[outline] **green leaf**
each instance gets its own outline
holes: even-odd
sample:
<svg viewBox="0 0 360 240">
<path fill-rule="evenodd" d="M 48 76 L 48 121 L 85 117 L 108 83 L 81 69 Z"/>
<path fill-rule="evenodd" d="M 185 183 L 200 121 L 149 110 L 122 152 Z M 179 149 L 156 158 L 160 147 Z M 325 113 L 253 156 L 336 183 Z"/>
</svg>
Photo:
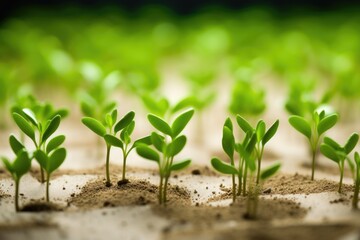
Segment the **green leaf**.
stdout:
<svg viewBox="0 0 360 240">
<path fill-rule="evenodd" d="M 67 109 L 61 109 L 54 111 L 49 118 L 51 119 L 55 117 L 56 115 L 60 115 L 61 119 L 63 119 L 68 116 L 69 112 Z"/>
<path fill-rule="evenodd" d="M 168 155 L 173 157 L 179 153 L 184 147 L 186 143 L 186 137 L 183 135 L 181 135 L 173 140 L 168 146 L 168 152 L 167 150 Z"/>
<path fill-rule="evenodd" d="M 260 120 L 257 125 L 256 128 L 257 141 L 258 142 L 260 142 L 264 136 L 266 129 L 266 125 L 264 121 L 262 120 Z"/>
<path fill-rule="evenodd" d="M 331 147 L 335 150 L 339 150 L 342 149 L 342 148 L 339 143 L 338 143 L 329 137 L 324 137 L 324 140 L 323 140 L 325 144 L 329 145 Z"/>
<path fill-rule="evenodd" d="M 233 125 L 231 119 L 228 117 L 225 121 L 224 126 L 228 127 L 232 132 L 233 130 Z"/>
<path fill-rule="evenodd" d="M 116 124 L 114 129 L 116 133 L 128 126 L 133 120 L 135 116 L 135 112 L 133 111 L 131 111 L 128 113 Z"/>
<path fill-rule="evenodd" d="M 31 139 L 35 142 L 35 132 L 31 125 L 26 121 L 26 119 L 19 114 L 17 113 L 13 113 L 13 118 L 18 127 L 19 127 L 24 134 L 25 134 Z"/>
<path fill-rule="evenodd" d="M 243 131 L 245 133 L 250 132 L 248 131 L 252 131 L 254 130 L 248 122 L 249 121 L 247 121 L 242 117 L 239 115 L 237 115 L 236 118 L 237 122 L 239 126 Z"/>
<path fill-rule="evenodd" d="M 18 140 L 16 138 L 14 135 L 10 135 L 9 140 L 10 145 L 13 152 L 17 155 L 20 151 L 25 149 L 24 145 Z"/>
<path fill-rule="evenodd" d="M 184 108 L 195 107 L 196 103 L 196 100 L 194 96 L 188 96 L 181 100 L 171 109 L 171 113 L 173 113 L 173 114 L 181 110 L 182 110 L 186 109 Z"/>
<path fill-rule="evenodd" d="M 191 160 L 189 159 L 175 163 L 172 164 L 170 168 L 170 171 L 176 171 L 181 170 L 189 166 L 191 162 Z"/>
<path fill-rule="evenodd" d="M 230 159 L 232 159 L 234 158 L 233 154 L 234 156 L 235 141 L 233 133 L 228 127 L 224 126 L 223 128 L 222 145 L 223 149 L 227 155 L 228 155 Z"/>
<path fill-rule="evenodd" d="M 237 169 L 235 167 L 225 163 L 220 160 L 221 159 L 216 158 L 212 158 L 211 160 L 211 164 L 215 170 L 219 171 L 220 173 L 227 174 L 232 174 L 237 175 L 238 173 Z"/>
<path fill-rule="evenodd" d="M 86 116 L 90 117 L 94 117 L 95 113 L 95 110 L 92 104 L 90 104 L 84 101 L 82 101 L 81 104 L 81 112 Z"/>
<path fill-rule="evenodd" d="M 108 144 L 115 147 L 122 148 L 123 148 L 123 144 L 121 140 L 112 135 L 108 134 L 105 134 L 104 137 L 105 140 L 107 144 Z"/>
<path fill-rule="evenodd" d="M 262 171 L 260 176 L 261 180 L 265 180 L 270 177 L 272 176 L 280 169 L 281 165 L 280 163 L 277 163 L 267 168 Z"/>
<path fill-rule="evenodd" d="M 114 109 L 111 113 L 112 122 L 115 123 L 117 120 L 117 116 L 118 114 L 117 109 Z"/>
<path fill-rule="evenodd" d="M 325 117 L 321 120 L 320 121 L 317 128 L 318 133 L 319 137 L 321 135 L 328 130 L 333 127 L 336 123 L 338 119 L 338 115 L 336 114 L 332 114 Z"/>
<path fill-rule="evenodd" d="M 320 150 L 322 154 L 331 160 L 336 161 L 334 162 L 339 163 L 340 160 L 338 155 L 334 149 L 330 146 L 326 144 L 321 144 L 320 146 Z"/>
<path fill-rule="evenodd" d="M 31 109 L 26 108 L 22 109 L 22 111 L 23 113 L 29 121 L 31 121 L 34 126 L 38 126 L 38 122 L 33 111 Z"/>
<path fill-rule="evenodd" d="M 360 156 L 358 152 L 355 152 L 354 155 L 354 159 L 357 166 L 360 166 Z"/>
<path fill-rule="evenodd" d="M 42 142 L 45 142 L 58 128 L 60 124 L 61 119 L 60 115 L 58 115 L 54 117 L 50 122 L 50 123 L 46 129 L 44 133 L 42 138 Z"/>
<path fill-rule="evenodd" d="M 66 149 L 64 148 L 61 148 L 57 149 L 51 154 L 49 158 L 49 162 L 47 171 L 49 174 L 53 172 L 54 171 L 59 168 L 64 161 L 66 157 Z"/>
<path fill-rule="evenodd" d="M 14 173 L 14 170 L 11 163 L 10 162 L 8 158 L 4 157 L 1 158 L 3 163 L 5 166 L 5 167 L 8 171 L 9 172 L 12 174 Z"/>
<path fill-rule="evenodd" d="M 264 146 L 276 133 L 278 129 L 279 125 L 279 120 L 277 120 L 268 130 L 265 134 L 262 140 L 262 145 Z"/>
<path fill-rule="evenodd" d="M 149 114 L 148 117 L 148 119 L 152 126 L 161 132 L 170 136 L 172 136 L 172 130 L 168 124 L 162 119 L 152 114 Z"/>
<path fill-rule="evenodd" d="M 47 171 L 49 159 L 46 153 L 45 153 L 41 150 L 36 150 L 33 154 L 35 159 L 36 159 L 40 166 Z"/>
<path fill-rule="evenodd" d="M 156 149 L 161 152 L 163 152 L 165 143 L 164 137 L 161 136 L 155 132 L 152 132 L 151 137 L 151 142 Z"/>
<path fill-rule="evenodd" d="M 357 133 L 353 133 L 347 141 L 344 147 L 345 153 L 348 154 L 353 150 L 358 142 L 359 138 L 359 135 Z"/>
<path fill-rule="evenodd" d="M 158 163 L 160 162 L 160 157 L 158 153 L 149 147 L 141 144 L 136 147 L 136 151 L 138 155 L 146 159 L 154 161 Z"/>
<path fill-rule="evenodd" d="M 60 146 L 65 141 L 65 137 L 64 135 L 60 135 L 55 137 L 49 141 L 46 147 L 46 153 L 48 154 L 52 151 Z"/>
<path fill-rule="evenodd" d="M 19 152 L 13 164 L 12 163 L 12 167 L 17 176 L 18 180 L 19 179 L 30 170 L 31 166 L 31 160 L 28 155 L 28 153 L 24 150 L 23 150 Z"/>
<path fill-rule="evenodd" d="M 254 172 L 256 169 L 255 159 L 253 158 L 251 154 L 248 154 L 246 157 L 246 154 L 244 158 L 248 168 L 251 172 Z"/>
<path fill-rule="evenodd" d="M 251 155 L 251 154 L 254 150 L 257 142 L 257 136 L 254 132 L 251 136 L 251 137 L 245 148 L 248 154 Z"/>
<path fill-rule="evenodd" d="M 304 135 L 309 139 L 311 139 L 312 134 L 311 130 L 311 126 L 310 125 L 303 117 L 297 116 L 290 116 L 289 119 L 289 123 L 298 131 Z"/>
<path fill-rule="evenodd" d="M 82 123 L 88 127 L 91 130 L 98 135 L 102 137 L 106 134 L 106 129 L 104 125 L 97 120 L 93 118 L 89 117 L 85 117 L 83 118 L 82 119 Z"/>
<path fill-rule="evenodd" d="M 151 137 L 152 136 L 147 136 L 136 140 L 133 145 L 133 147 L 136 147 L 140 144 L 150 145 L 152 144 Z"/>
<path fill-rule="evenodd" d="M 171 134 L 172 138 L 173 138 L 177 137 L 183 130 L 186 126 L 192 117 L 194 113 L 194 109 L 191 109 L 187 111 L 178 116 L 174 121 L 171 127 L 172 135 Z"/>
</svg>

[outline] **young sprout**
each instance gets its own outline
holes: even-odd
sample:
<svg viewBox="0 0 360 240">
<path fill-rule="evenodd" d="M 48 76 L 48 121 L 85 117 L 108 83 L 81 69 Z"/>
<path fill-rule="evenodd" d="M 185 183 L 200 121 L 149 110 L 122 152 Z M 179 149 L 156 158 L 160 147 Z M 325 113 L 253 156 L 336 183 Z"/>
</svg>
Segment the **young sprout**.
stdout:
<svg viewBox="0 0 360 240">
<path fill-rule="evenodd" d="M 358 152 L 355 152 L 354 157 L 355 166 L 354 173 L 354 183 L 355 187 L 354 190 L 354 194 L 352 203 L 352 207 L 355 209 L 359 208 L 358 207 L 359 196 L 360 184 L 360 156 Z"/>
<path fill-rule="evenodd" d="M 304 117 L 295 115 L 289 117 L 289 122 L 293 127 L 307 138 L 309 142 L 312 154 L 312 169 L 311 180 L 314 180 L 314 176 L 316 163 L 316 156 L 319 149 L 319 145 L 322 135 L 327 131 L 333 127 L 336 123 L 338 119 L 338 115 L 335 113 L 326 115 L 324 110 L 320 112 L 314 110 L 311 122 L 305 119 Z"/>
<path fill-rule="evenodd" d="M 22 143 L 16 144 L 18 143 L 12 143 L 14 137 L 10 135 L 10 144 L 13 150 L 16 154 L 16 159 L 11 164 L 10 162 L 7 158 L 3 157 L 2 158 L 3 164 L 4 162 L 5 167 L 12 177 L 15 182 L 15 210 L 18 211 L 20 210 L 19 203 L 19 186 L 21 177 L 29 171 L 31 167 L 31 160 L 28 154 L 21 144 Z"/>
<path fill-rule="evenodd" d="M 321 144 L 320 149 L 321 153 L 328 158 L 333 161 L 337 163 L 340 171 L 340 176 L 339 187 L 338 192 L 341 193 L 343 177 L 345 162 L 345 160 L 347 160 L 349 164 L 351 169 L 355 169 L 351 161 L 348 156 L 352 151 L 355 147 L 359 139 L 359 135 L 357 133 L 353 133 L 349 138 L 345 144 L 346 145 L 342 146 L 331 138 L 327 137 L 324 138 L 324 143 Z"/>
<path fill-rule="evenodd" d="M 67 110 L 63 109 L 58 110 L 54 110 L 53 106 L 48 103 L 40 104 L 33 107 L 33 110 L 28 108 L 14 110 L 12 114 L 13 118 L 15 122 L 19 128 L 25 135 L 29 137 L 34 144 L 36 150 L 45 150 L 45 144 L 47 140 L 51 137 L 58 128 L 62 117 L 67 115 Z M 45 180 L 44 170 L 40 165 L 41 177 L 41 182 L 44 184 Z"/>
<path fill-rule="evenodd" d="M 161 118 L 151 114 L 148 115 L 148 119 L 152 126 L 162 134 L 156 132 L 152 132 L 151 137 L 151 143 L 154 148 L 144 144 L 139 144 L 136 149 L 137 153 L 143 158 L 154 161 L 158 164 L 160 177 L 159 190 L 159 204 L 166 204 L 167 200 L 167 193 L 168 181 L 172 171 L 180 170 L 186 167 L 191 163 L 190 159 L 185 160 L 175 163 L 174 158 L 184 147 L 186 143 L 186 136 L 180 134 L 186 126 L 194 114 L 194 110 L 191 109 L 179 115 L 173 122 L 171 126 Z"/>
</svg>

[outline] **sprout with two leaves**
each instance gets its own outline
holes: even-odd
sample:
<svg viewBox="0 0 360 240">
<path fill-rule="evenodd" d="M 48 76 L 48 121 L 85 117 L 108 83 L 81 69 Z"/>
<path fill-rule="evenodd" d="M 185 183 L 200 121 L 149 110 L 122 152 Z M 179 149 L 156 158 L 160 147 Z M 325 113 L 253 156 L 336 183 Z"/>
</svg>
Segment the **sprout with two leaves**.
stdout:
<svg viewBox="0 0 360 240">
<path fill-rule="evenodd" d="M 135 114 L 132 110 L 128 113 L 121 119 L 117 121 L 117 111 L 116 109 L 105 115 L 105 125 L 100 122 L 94 118 L 88 117 L 81 118 L 83 123 L 91 130 L 98 135 L 104 139 L 106 143 L 106 179 L 105 186 L 110 187 L 111 185 L 109 165 L 110 155 L 110 151 L 112 146 L 117 147 L 122 149 L 123 155 L 123 165 L 122 178 L 121 182 L 124 183 L 128 182 L 125 175 L 126 169 L 126 164 L 127 158 L 130 152 L 135 148 L 137 144 L 142 143 L 148 143 L 150 142 L 149 138 L 145 138 L 139 139 L 131 146 L 131 135 L 135 127 L 135 122 L 134 120 Z M 120 132 L 119 137 L 115 136 Z"/>
<path fill-rule="evenodd" d="M 289 122 L 291 125 L 293 127 L 307 138 L 309 142 L 312 154 L 312 169 L 311 180 L 314 180 L 314 176 L 316 163 L 316 156 L 318 151 L 321 138 L 323 134 L 334 126 L 338 120 L 338 114 L 334 113 L 328 115 L 323 111 L 319 112 L 315 110 L 312 117 L 311 121 L 306 120 L 305 117 L 294 115 L 289 117 Z"/>
<path fill-rule="evenodd" d="M 341 193 L 342 187 L 343 178 L 345 163 L 346 159 L 351 169 L 354 170 L 355 168 L 352 162 L 349 158 L 348 156 L 352 151 L 355 147 L 359 139 L 359 135 L 357 133 L 353 133 L 349 138 L 346 143 L 342 146 L 334 140 L 328 137 L 324 137 L 324 143 L 321 144 L 320 149 L 321 153 L 328 158 L 333 161 L 337 163 L 339 168 L 340 173 L 340 177 L 339 186 L 338 192 Z"/>
<path fill-rule="evenodd" d="M 186 126 L 194 114 L 194 110 L 191 109 L 179 115 L 173 122 L 171 126 L 161 118 L 151 114 L 148 115 L 148 119 L 152 126 L 160 132 L 160 134 L 156 132 L 152 132 L 151 137 L 151 143 L 154 148 L 144 144 L 139 144 L 136 149 L 137 153 L 142 157 L 149 160 L 154 161 L 158 164 L 160 177 L 159 190 L 159 204 L 166 204 L 167 200 L 167 193 L 168 181 L 172 171 L 180 170 L 186 168 L 192 161 L 189 159 L 174 163 L 175 156 L 183 149 L 186 143 L 186 136 L 180 134 Z"/>
<path fill-rule="evenodd" d="M 12 138 L 10 135 L 10 144 L 13 150 L 16 154 L 16 158 L 15 159 L 11 164 L 8 158 L 2 157 L 2 160 L 7 170 L 11 175 L 13 179 L 15 182 L 15 210 L 18 211 L 20 210 L 19 203 L 19 189 L 20 181 L 21 177 L 29 171 L 31 167 L 31 159 L 26 151 L 20 143 L 20 145 L 12 143 Z"/>
</svg>

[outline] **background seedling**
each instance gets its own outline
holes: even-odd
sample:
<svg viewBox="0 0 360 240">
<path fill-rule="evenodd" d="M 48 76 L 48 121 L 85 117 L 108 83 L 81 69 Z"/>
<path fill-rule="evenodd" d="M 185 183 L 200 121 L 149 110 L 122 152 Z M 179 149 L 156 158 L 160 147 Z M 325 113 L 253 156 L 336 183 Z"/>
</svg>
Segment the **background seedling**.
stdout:
<svg viewBox="0 0 360 240">
<path fill-rule="evenodd" d="M 19 128 L 25 135 L 29 137 L 34 144 L 36 150 L 44 150 L 46 141 L 49 139 L 58 128 L 62 117 L 67 115 L 67 110 L 63 109 L 58 110 L 54 110 L 54 108 L 51 104 L 47 103 L 43 103 L 37 104 L 32 109 L 26 108 L 22 109 L 14 108 L 12 115 L 15 122 Z M 44 170 L 40 165 L 41 175 L 41 182 L 44 183 L 45 181 Z"/>
<path fill-rule="evenodd" d="M 311 180 L 314 180 L 314 176 L 316 163 L 316 156 L 319 148 L 319 144 L 322 136 L 325 132 L 332 128 L 336 123 L 338 119 L 338 115 L 335 113 L 326 115 L 324 110 L 320 112 L 314 110 L 311 122 L 307 120 L 304 117 L 295 115 L 289 117 L 289 122 L 293 127 L 307 138 L 309 142 L 312 154 L 312 169 Z"/>
<path fill-rule="evenodd" d="M 354 194 L 352 203 L 352 207 L 355 209 L 359 208 L 358 207 L 359 196 L 360 184 L 360 156 L 358 152 L 355 152 L 354 157 L 355 166 L 354 173 L 354 183 L 355 187 L 354 188 Z"/>
<path fill-rule="evenodd" d="M 352 170 L 354 170 L 354 166 L 348 156 L 355 147 L 359 139 L 359 135 L 357 133 L 353 133 L 349 138 L 345 144 L 346 145 L 342 146 L 331 138 L 327 137 L 324 138 L 324 143 L 321 144 L 320 149 L 320 150 L 324 156 L 337 163 L 339 168 L 340 173 L 340 177 L 339 186 L 338 192 L 341 193 L 343 178 L 345 162 L 346 159 Z"/>
<path fill-rule="evenodd" d="M 148 119 L 152 126 L 160 132 L 160 134 L 156 132 L 152 132 L 151 137 L 151 143 L 154 148 L 151 147 L 144 144 L 139 144 L 136 149 L 137 153 L 142 157 L 149 160 L 154 161 L 158 164 L 160 177 L 159 190 L 159 204 L 166 204 L 167 200 L 167 193 L 168 181 L 172 171 L 180 170 L 186 167 L 191 163 L 190 159 L 181 161 L 176 163 L 174 162 L 174 158 L 184 147 L 186 143 L 186 136 L 180 134 L 186 126 L 194 114 L 194 110 L 192 109 L 179 115 L 173 122 L 171 126 L 161 118 L 155 115 L 151 114 L 148 115 Z"/>
<path fill-rule="evenodd" d="M 31 160 L 28 154 L 21 144 L 16 144 L 12 143 L 13 139 L 12 135 L 10 138 L 10 144 L 12 148 L 16 154 L 16 156 L 15 160 L 11 163 L 10 162 L 7 158 L 3 157 L 2 158 L 3 164 L 4 162 L 5 167 L 12 177 L 15 182 L 15 210 L 18 211 L 20 210 L 19 203 L 19 186 L 21 177 L 29 171 L 31 167 Z"/>
</svg>

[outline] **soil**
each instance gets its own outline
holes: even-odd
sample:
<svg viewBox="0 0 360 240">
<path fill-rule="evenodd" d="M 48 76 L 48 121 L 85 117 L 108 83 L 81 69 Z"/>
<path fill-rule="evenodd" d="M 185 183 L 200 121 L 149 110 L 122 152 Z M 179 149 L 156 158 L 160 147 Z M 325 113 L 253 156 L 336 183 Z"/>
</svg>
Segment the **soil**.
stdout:
<svg viewBox="0 0 360 240">
<path fill-rule="evenodd" d="M 96 180 L 90 182 L 83 187 L 81 193 L 75 195 L 69 200 L 69 204 L 82 209 L 88 209 L 108 207 L 125 206 L 147 205 L 150 204 L 154 205 L 158 204 L 158 187 L 144 180 L 132 180 L 131 178 L 127 184 L 114 184 L 110 187 L 106 187 L 101 177 Z M 168 185 L 168 201 L 167 205 L 188 206 L 191 204 L 190 195 L 188 191 L 180 187 Z"/>
<path fill-rule="evenodd" d="M 59 211 L 63 211 L 64 209 L 64 208 L 52 202 L 35 201 L 31 201 L 30 203 L 24 205 L 21 209 L 22 212 L 42 212 Z"/>
</svg>

